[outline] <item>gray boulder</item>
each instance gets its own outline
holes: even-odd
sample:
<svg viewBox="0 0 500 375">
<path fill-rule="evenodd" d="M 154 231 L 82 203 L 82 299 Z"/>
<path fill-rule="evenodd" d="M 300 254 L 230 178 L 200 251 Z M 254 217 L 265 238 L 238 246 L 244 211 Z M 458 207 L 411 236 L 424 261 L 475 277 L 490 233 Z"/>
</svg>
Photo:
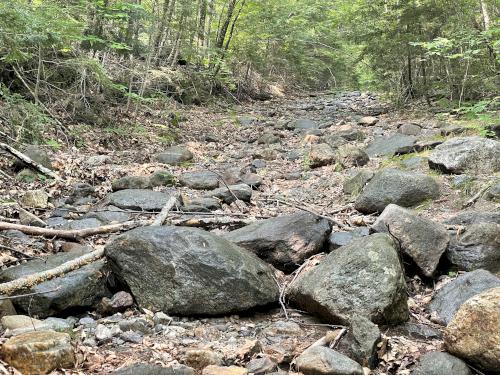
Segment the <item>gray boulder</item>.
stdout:
<svg viewBox="0 0 500 375">
<path fill-rule="evenodd" d="M 494 273 L 500 271 L 500 224 L 492 223 L 481 223 L 468 226 L 462 234 L 451 236 L 450 243 L 446 255 L 450 263 L 462 270 L 469 271 L 482 268 L 490 271 Z"/>
<path fill-rule="evenodd" d="M 495 202 L 500 203 L 500 182 L 497 183 L 492 186 L 492 187 L 487 190 L 484 197 L 486 198 L 484 199 L 490 200 Z"/>
<path fill-rule="evenodd" d="M 40 147 L 35 145 L 28 145 L 21 150 L 24 154 L 37 163 L 47 168 L 52 169 L 52 161 L 47 152 Z M 17 158 L 13 166 L 16 171 L 21 169 L 31 167 Z"/>
<path fill-rule="evenodd" d="M 224 239 L 208 232 L 192 228 L 167 226 L 163 227 L 147 227 L 137 228 L 114 238 L 104 249 L 116 276 L 127 284 L 139 305 L 146 308 L 173 314 L 190 315 L 196 314 L 211 315 L 224 314 L 243 311 L 277 301 L 279 291 L 273 276 L 273 269 L 251 253 Z"/>
<path fill-rule="evenodd" d="M 125 189 L 127 190 L 122 190 L 112 193 L 107 196 L 109 204 L 124 209 L 150 211 L 160 211 L 169 199 L 170 199 L 171 195 L 167 193 L 143 189 Z"/>
<path fill-rule="evenodd" d="M 480 269 L 461 275 L 438 290 L 428 308 L 429 312 L 435 312 L 443 324 L 447 325 L 464 302 L 470 298 L 492 288 L 500 286 L 500 279 L 491 273 L 485 270 Z"/>
<path fill-rule="evenodd" d="M 466 226 L 474 224 L 491 222 L 492 223 L 500 224 L 500 212 L 488 211 L 464 211 L 453 217 L 444 221 L 445 224 L 452 225 L 461 225 Z"/>
<path fill-rule="evenodd" d="M 354 146 L 349 145 L 347 146 L 343 146 L 338 148 L 337 152 L 336 157 L 337 162 L 344 168 L 357 167 L 366 165 L 370 160 L 368 156 L 364 151 L 359 148 Z"/>
<path fill-rule="evenodd" d="M 296 358 L 295 363 L 298 370 L 305 375 L 364 375 L 363 369 L 359 364 L 348 357 L 327 347 L 321 346 L 315 346 L 305 350 L 300 356 Z"/>
<path fill-rule="evenodd" d="M 174 186 L 176 181 L 175 178 L 169 171 L 165 170 L 158 170 L 160 171 L 156 171 L 150 176 L 149 177 L 149 183 L 150 187 L 169 186 Z"/>
<path fill-rule="evenodd" d="M 187 172 L 181 175 L 178 181 L 183 185 L 193 189 L 202 190 L 210 190 L 215 189 L 219 187 L 219 179 L 217 175 L 213 172 L 207 171 L 197 171 L 193 172 Z"/>
<path fill-rule="evenodd" d="M 332 232 L 328 239 L 329 248 L 331 251 L 340 247 L 348 244 L 354 240 L 354 239 L 370 235 L 370 229 L 367 227 L 358 227 L 348 232 L 349 231 Z"/>
<path fill-rule="evenodd" d="M 444 352 L 432 352 L 423 355 L 420 359 L 419 362 L 412 372 L 413 375 L 472 375 L 471 371 L 465 362 L 458 358 Z"/>
<path fill-rule="evenodd" d="M 127 176 L 114 180 L 112 183 L 112 191 L 116 191 L 128 189 L 146 189 L 150 187 L 150 181 L 149 177 L 145 176 Z"/>
<path fill-rule="evenodd" d="M 330 228 L 328 221 L 312 214 L 304 212 L 300 212 L 295 214 L 282 216 L 265 220 L 258 221 L 242 228 L 233 231 L 224 236 L 225 238 L 244 248 L 248 249 L 267 262 L 272 264 L 277 268 L 286 271 L 291 271 L 295 269 L 309 257 L 321 251 L 328 235 Z"/>
<path fill-rule="evenodd" d="M 389 204 L 371 227 L 377 232 L 388 233 L 397 238 L 404 254 L 411 258 L 420 269 L 424 275 L 430 277 L 434 275 L 442 255 L 446 251 L 449 241 L 449 236 L 445 227 L 440 224 L 424 218 L 420 217 L 410 210 L 401 207 L 394 204 Z"/>
<path fill-rule="evenodd" d="M 351 320 L 351 324 L 345 337 L 341 339 L 338 348 L 339 351 L 344 354 L 353 359 L 364 367 L 372 368 L 376 367 L 378 361 L 377 352 L 377 346 L 382 337 L 379 329 L 377 325 L 373 323 L 365 317 L 357 315 L 355 315 Z"/>
<path fill-rule="evenodd" d="M 237 185 L 233 185 L 226 187 L 224 186 L 207 193 L 206 196 L 207 197 L 217 198 L 228 204 L 234 202 L 237 198 L 245 202 L 250 202 L 252 195 L 252 188 L 245 184 L 239 184 Z"/>
<path fill-rule="evenodd" d="M 194 375 L 195 373 L 194 369 L 186 366 L 180 365 L 174 365 L 170 367 L 163 367 L 159 365 L 155 365 L 146 363 L 137 363 L 122 368 L 117 370 L 112 373 L 112 375 Z"/>
<path fill-rule="evenodd" d="M 363 189 L 366 184 L 373 178 L 375 172 L 368 170 L 360 170 L 357 174 L 350 178 L 345 181 L 343 185 L 343 191 L 345 194 L 356 195 L 360 193 Z"/>
<path fill-rule="evenodd" d="M 174 146 L 167 148 L 164 152 L 154 155 L 154 160 L 161 163 L 165 164 L 174 165 L 179 165 L 183 163 L 187 162 L 193 159 L 193 154 L 187 149 L 183 147 L 179 146 Z"/>
<path fill-rule="evenodd" d="M 364 188 L 355 203 L 355 207 L 359 212 L 368 213 L 382 212 L 388 204 L 392 203 L 404 207 L 411 207 L 429 199 L 436 199 L 439 195 L 439 187 L 436 181 L 428 175 L 403 171 L 395 169 L 385 169 L 375 174 L 375 175 Z"/>
<path fill-rule="evenodd" d="M 403 270 L 393 241 L 387 234 L 376 234 L 354 240 L 349 244 L 338 249 L 326 256 L 319 265 L 301 276 L 290 286 L 289 293 L 290 299 L 302 308 L 310 313 L 317 314 L 330 321 L 344 323 L 348 323 L 354 314 L 365 316 L 375 323 L 380 324 L 384 323 L 395 324 L 405 321 L 408 317 L 406 287 Z"/>
<path fill-rule="evenodd" d="M 418 125 L 410 123 L 406 123 L 398 127 L 398 132 L 402 134 L 407 135 L 415 136 L 420 134 L 422 130 L 422 128 Z"/>
<path fill-rule="evenodd" d="M 399 134 L 395 134 L 388 137 L 379 137 L 374 140 L 365 150 L 366 154 L 370 157 L 385 156 L 392 156 L 399 152 L 397 150 L 403 149 L 410 148 L 414 146 L 417 140 L 415 136 Z"/>
<path fill-rule="evenodd" d="M 429 166 L 434 169 L 447 173 L 453 173 L 458 174 L 466 172 L 477 173 L 495 173 L 500 171 L 500 142 L 495 140 L 478 137 L 466 137 L 462 138 L 454 138 L 447 141 L 436 147 L 434 151 L 429 156 Z"/>
<path fill-rule="evenodd" d="M 20 290 L 16 294 L 36 293 L 32 297 L 14 298 L 13 302 L 17 309 L 38 317 L 43 318 L 74 308 L 87 308 L 95 306 L 101 298 L 110 295 L 106 285 L 106 276 L 108 269 L 104 260 L 99 260 L 54 279 L 43 282 L 31 288 Z M 20 265 L 5 270 L 0 273 L 0 282 L 7 282 L 39 272 L 51 269 L 85 254 L 85 252 L 71 252 L 52 255 L 43 260 L 36 259 Z"/>
</svg>

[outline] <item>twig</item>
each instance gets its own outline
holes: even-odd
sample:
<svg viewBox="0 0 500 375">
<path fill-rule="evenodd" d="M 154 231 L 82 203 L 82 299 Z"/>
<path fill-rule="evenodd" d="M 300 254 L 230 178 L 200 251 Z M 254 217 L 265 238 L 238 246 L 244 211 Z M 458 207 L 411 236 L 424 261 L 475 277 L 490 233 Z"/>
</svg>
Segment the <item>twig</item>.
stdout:
<svg viewBox="0 0 500 375">
<path fill-rule="evenodd" d="M 278 287 L 280 292 L 279 295 L 279 302 L 284 313 L 285 317 L 286 320 L 290 319 L 289 318 L 285 302 L 285 298 L 286 284 L 283 285 L 279 283 L 279 282 L 275 276 L 273 274 L 273 279 L 274 279 Z"/>
<path fill-rule="evenodd" d="M 43 294 L 47 294 L 58 290 L 61 289 L 61 286 L 59 286 L 55 288 L 50 290 L 44 291 L 35 292 L 26 294 L 23 294 L 11 296 L 0 296 L 0 301 L 10 299 L 15 299 L 20 298 L 31 297 L 37 295 Z"/>
<path fill-rule="evenodd" d="M 329 347 L 332 349 L 335 349 L 336 345 L 337 346 L 341 339 L 346 333 L 347 332 L 347 328 L 344 327 L 339 333 L 335 339 L 335 340 L 331 342 Z"/>
<path fill-rule="evenodd" d="M 38 163 L 37 163 L 27 156 L 19 151 L 8 145 L 4 143 L 0 143 L 0 147 L 19 159 L 28 164 L 34 167 L 42 173 L 59 181 L 62 181 L 61 177 L 59 177 L 56 173 L 49 169 Z"/>
<path fill-rule="evenodd" d="M 55 238 L 63 238 L 76 240 L 81 238 L 99 234 L 107 234 L 134 228 L 140 226 L 149 225 L 152 221 L 130 221 L 122 223 L 107 225 L 95 228 L 90 228 L 78 230 L 65 230 L 46 228 L 42 228 L 9 223 L 4 222 L 0 222 L 0 230 L 17 230 L 27 234 Z"/>
<path fill-rule="evenodd" d="M 243 212 L 243 211 L 238 204 L 239 199 L 230 188 L 223 177 L 219 172 L 206 168 L 209 171 L 217 175 L 219 179 L 225 186 L 228 190 L 231 195 L 235 198 L 235 204 L 238 209 L 242 214 Z"/>
<path fill-rule="evenodd" d="M 22 252 L 13 248 L 3 245 L 0 244 L 0 248 L 22 256 L 25 258 L 23 259 L 42 259 L 43 261 L 43 258 L 38 257 L 29 255 Z"/>
<path fill-rule="evenodd" d="M 0 174 L 6 178 L 8 179 L 12 179 L 14 178 L 2 170 L 0 168 Z"/>
<path fill-rule="evenodd" d="M 177 203 L 179 194 L 173 194 L 175 195 L 171 196 L 155 219 L 151 226 L 160 226 L 163 224 L 167 217 L 170 211 L 174 206 Z"/>
<path fill-rule="evenodd" d="M 491 184 L 488 184 L 484 187 L 478 192 L 469 200 L 464 204 L 462 205 L 462 209 L 467 208 L 473 205 L 486 191 L 488 189 L 493 185 L 493 183 L 489 183 Z"/>
<path fill-rule="evenodd" d="M 6 283 L 0 284 L 0 294 L 5 295 L 9 295 L 21 289 L 28 287 L 32 287 L 38 284 L 60 276 L 97 260 L 104 256 L 104 248 L 102 248 L 62 264 L 52 269 L 29 275 Z"/>
</svg>

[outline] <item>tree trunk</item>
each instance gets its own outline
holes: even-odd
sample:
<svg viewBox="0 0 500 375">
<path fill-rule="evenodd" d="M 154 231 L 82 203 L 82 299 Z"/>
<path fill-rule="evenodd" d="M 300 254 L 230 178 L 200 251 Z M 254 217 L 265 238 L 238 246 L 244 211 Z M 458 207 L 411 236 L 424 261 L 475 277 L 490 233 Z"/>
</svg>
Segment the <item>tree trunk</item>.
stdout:
<svg viewBox="0 0 500 375">
<path fill-rule="evenodd" d="M 224 44 L 226 37 L 227 32 L 231 21 L 236 4 L 236 0 L 229 0 L 226 16 L 219 31 L 219 34 L 216 43 L 216 47 L 220 49 L 224 48 Z"/>
</svg>

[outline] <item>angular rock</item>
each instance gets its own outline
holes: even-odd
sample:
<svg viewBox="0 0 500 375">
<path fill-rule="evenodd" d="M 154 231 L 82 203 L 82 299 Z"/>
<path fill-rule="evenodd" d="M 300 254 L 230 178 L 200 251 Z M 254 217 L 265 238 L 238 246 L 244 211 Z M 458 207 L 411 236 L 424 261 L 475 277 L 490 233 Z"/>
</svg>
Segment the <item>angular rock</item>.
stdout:
<svg viewBox="0 0 500 375">
<path fill-rule="evenodd" d="M 13 302 L 17 309 L 38 317 L 45 317 L 62 312 L 71 308 L 92 307 L 103 297 L 110 294 L 106 285 L 107 266 L 104 260 L 99 260 L 68 273 L 62 276 L 39 284 L 29 289 L 18 291 L 16 294 L 37 293 L 33 296 L 16 298 Z M 35 273 L 51 269 L 86 253 L 84 252 L 72 252 L 52 255 L 43 260 L 34 259 L 28 262 L 5 270 L 0 273 L 0 282 L 6 282 Z"/>
<path fill-rule="evenodd" d="M 151 188 L 162 186 L 172 186 L 175 184 L 176 180 L 175 178 L 169 171 L 165 170 L 158 170 L 160 171 L 156 171 L 150 176 L 149 177 L 149 183 Z"/>
<path fill-rule="evenodd" d="M 111 298 L 105 297 L 101 300 L 99 307 L 99 312 L 106 314 L 112 314 L 123 311 L 132 306 L 134 302 L 132 297 L 128 292 L 121 291 L 114 294 Z"/>
<path fill-rule="evenodd" d="M 173 365 L 169 367 L 163 367 L 159 365 L 148 364 L 144 363 L 137 363 L 117 370 L 112 373 L 112 375 L 195 375 L 195 371 L 191 368 L 181 365 Z"/>
<path fill-rule="evenodd" d="M 431 313 L 434 312 L 444 325 L 448 324 L 462 305 L 469 299 L 489 289 L 496 287 L 500 287 L 500 279 L 491 273 L 485 270 L 479 269 L 459 276 L 455 280 L 451 281 L 443 287 L 437 291 L 429 305 L 428 309 Z"/>
<path fill-rule="evenodd" d="M 403 207 L 410 207 L 418 204 L 430 199 L 436 199 L 439 195 L 439 187 L 436 181 L 431 177 L 424 174 L 403 171 L 395 169 L 385 169 L 375 174 L 375 175 L 364 188 L 355 203 L 355 207 L 359 212 L 368 213 L 382 212 L 388 204 L 393 203 Z"/>
<path fill-rule="evenodd" d="M 370 235 L 370 231 L 368 227 L 358 227 L 349 232 L 332 232 L 328 239 L 329 247 L 330 251 L 334 250 L 340 247 L 348 244 L 354 240 L 354 239 Z"/>
<path fill-rule="evenodd" d="M 377 346 L 381 339 L 381 335 L 379 327 L 363 316 L 354 315 L 351 321 L 348 333 L 339 343 L 338 350 L 354 360 L 364 367 L 372 368 L 376 367 L 378 359 L 377 354 Z"/>
<path fill-rule="evenodd" d="M 277 268 L 286 271 L 291 271 L 295 269 L 309 257 L 321 251 L 328 235 L 330 231 L 330 226 L 327 220 L 306 212 L 300 212 L 292 215 L 287 215 L 255 222 L 242 228 L 230 232 L 223 237 L 242 247 L 251 251 L 267 262 L 272 264 Z"/>
<path fill-rule="evenodd" d="M 41 165 L 47 168 L 52 169 L 52 163 L 51 159 L 45 150 L 35 145 L 29 145 L 24 147 L 21 151 L 32 160 Z M 31 167 L 27 165 L 22 160 L 16 159 L 13 166 L 16 171 L 24 168 Z"/>
<path fill-rule="evenodd" d="M 388 137 L 377 137 L 365 150 L 366 154 L 370 157 L 385 156 L 392 156 L 398 153 L 399 149 L 404 149 L 411 148 L 416 144 L 417 138 L 413 136 L 400 134 L 395 134 Z"/>
<path fill-rule="evenodd" d="M 354 129 L 356 128 L 351 128 L 349 129 L 348 129 L 337 131 L 334 134 L 343 138 L 347 140 L 348 141 L 363 141 L 365 138 L 365 134 L 360 130 Z"/>
<path fill-rule="evenodd" d="M 466 172 L 477 173 L 495 173 L 500 171 L 500 142 L 495 140 L 478 137 L 465 137 L 463 138 L 453 138 L 436 147 L 434 151 L 429 156 L 429 166 L 434 169 L 447 173 L 453 173 L 458 174 Z"/>
<path fill-rule="evenodd" d="M 486 211 L 464 211 L 453 217 L 444 221 L 445 224 L 452 225 L 457 225 L 468 226 L 474 224 L 491 222 L 492 223 L 500 224 L 500 212 Z"/>
<path fill-rule="evenodd" d="M 345 181 L 343 185 L 343 190 L 345 194 L 356 195 L 360 193 L 363 189 L 366 184 L 373 178 L 375 172 L 368 170 L 360 170 L 357 174 Z"/>
<path fill-rule="evenodd" d="M 458 358 L 444 352 L 432 352 L 423 355 L 420 359 L 419 362 L 412 372 L 413 375 L 442 375 L 446 374 L 455 375 L 473 375 L 467 364 Z"/>
<path fill-rule="evenodd" d="M 289 298 L 305 310 L 313 314 L 317 314 L 333 322 L 347 323 L 355 313 L 366 317 L 377 324 L 387 323 L 396 324 L 405 321 L 408 317 L 406 287 L 403 271 L 394 242 L 387 234 L 376 234 L 354 240 L 350 244 L 337 249 L 325 257 L 319 265 L 302 275 L 289 288 Z"/>
<path fill-rule="evenodd" d="M 305 375 L 364 375 L 363 368 L 357 363 L 348 357 L 329 348 L 321 346 L 314 346 L 304 351 L 301 355 L 296 358 L 295 363 L 298 370 Z"/>
<path fill-rule="evenodd" d="M 500 224 L 490 223 L 481 223 L 468 226 L 465 231 L 456 236 L 452 236 L 446 255 L 450 263 L 462 270 L 469 271 L 482 268 L 495 273 L 500 271 Z"/>
<path fill-rule="evenodd" d="M 160 163 L 172 165 L 179 165 L 183 163 L 187 162 L 193 159 L 193 154 L 187 149 L 183 147 L 179 146 L 174 146 L 167 148 L 164 152 L 154 155 L 154 160 Z"/>
<path fill-rule="evenodd" d="M 198 349 L 187 350 L 186 354 L 185 361 L 189 366 L 200 370 L 210 365 L 222 365 L 222 357 L 217 353 L 211 350 Z"/>
<path fill-rule="evenodd" d="M 500 183 L 497 183 L 487 190 L 484 196 L 485 199 L 499 203 L 500 203 Z"/>
<path fill-rule="evenodd" d="M 254 255 L 224 239 L 202 230 L 191 228 L 166 226 L 137 228 L 114 238 L 105 248 L 106 254 L 116 275 L 127 284 L 139 305 L 143 307 L 168 313 L 186 315 L 198 314 L 215 315 L 247 310 L 254 307 L 276 302 L 278 294 L 277 286 L 273 278 L 273 270 Z"/>
<path fill-rule="evenodd" d="M 337 134 L 331 134 L 321 139 L 333 149 L 336 149 L 340 147 L 345 145 L 349 141 L 343 137 Z"/>
<path fill-rule="evenodd" d="M 247 375 L 249 371 L 245 368 L 234 366 L 224 367 L 220 366 L 210 365 L 203 369 L 202 374 L 203 375 Z"/>
<path fill-rule="evenodd" d="M 367 116 L 363 117 L 358 120 L 358 124 L 362 125 L 371 126 L 375 125 L 379 120 L 377 117 L 371 116 Z"/>
<path fill-rule="evenodd" d="M 145 176 L 126 176 L 116 180 L 112 182 L 112 191 L 116 191 L 128 189 L 146 189 L 150 187 L 150 181 L 149 177 Z"/>
<path fill-rule="evenodd" d="M 405 124 L 403 124 L 398 128 L 398 132 L 405 135 L 410 135 L 415 136 L 420 134 L 422 130 L 421 127 L 415 124 L 409 123 Z"/>
<path fill-rule="evenodd" d="M 142 189 L 125 189 L 127 190 L 122 190 L 112 193 L 107 196 L 109 204 L 113 205 L 122 209 L 153 211 L 160 211 L 170 198 L 172 196 L 168 193 Z"/>
<path fill-rule="evenodd" d="M 179 179 L 180 185 L 186 186 L 193 189 L 202 190 L 210 190 L 215 189 L 219 187 L 219 177 L 215 173 L 208 171 L 198 171 L 194 172 L 187 172 L 181 175 Z"/>
<path fill-rule="evenodd" d="M 24 194 L 20 201 L 20 202 L 23 207 L 34 208 L 48 208 L 48 200 L 49 196 L 45 192 L 41 190 L 32 190 L 34 191 L 29 191 Z"/>
<path fill-rule="evenodd" d="M 445 347 L 450 353 L 459 357 L 471 363 L 476 367 L 486 372 L 497 373 L 500 368 L 500 287 L 493 288 L 473 297 L 462 305 L 446 328 L 444 336 Z"/>
<path fill-rule="evenodd" d="M 309 166 L 313 168 L 329 165 L 334 163 L 336 158 L 336 153 L 328 144 L 324 143 L 319 143 L 321 144 L 316 144 L 312 145 L 308 158 Z"/>
<path fill-rule="evenodd" d="M 409 339 L 431 340 L 435 339 L 442 340 L 442 335 L 441 331 L 428 325 L 424 324 L 412 323 L 408 322 L 389 329 L 388 331 L 385 331 L 387 336 L 403 336 L 411 338 Z"/>
<path fill-rule="evenodd" d="M 58 368 L 70 368 L 74 366 L 75 360 L 74 350 L 71 344 L 70 336 L 66 333 L 61 333 L 50 331 L 35 331 L 18 335 L 10 339 L 2 345 L 1 352 L 3 360 L 25 375 L 30 375 L 47 374 Z"/>
<path fill-rule="evenodd" d="M 237 198 L 245 202 L 250 202 L 252 195 L 252 188 L 245 184 L 239 184 L 237 185 L 232 185 L 228 187 L 230 188 L 224 186 L 207 193 L 205 197 L 212 197 L 217 198 L 223 201 L 228 204 L 234 202 Z"/>
<path fill-rule="evenodd" d="M 420 217 L 410 210 L 401 207 L 394 204 L 389 204 L 371 227 L 376 231 L 383 233 L 388 233 L 397 238 L 404 254 L 412 259 L 426 277 L 430 277 L 434 275 L 442 255 L 446 251 L 449 241 L 449 236 L 445 227 L 440 224 L 424 218 Z"/>
<path fill-rule="evenodd" d="M 337 152 L 336 159 L 340 164 L 344 168 L 357 167 L 366 165 L 370 160 L 368 156 L 364 151 L 357 147 L 353 146 L 344 146 L 338 148 Z"/>
<path fill-rule="evenodd" d="M 249 361 L 246 365 L 247 370 L 251 373 L 257 375 L 261 375 L 266 374 L 275 370 L 277 366 L 276 363 L 267 356 L 263 356 L 265 357 L 256 358 Z"/>
</svg>

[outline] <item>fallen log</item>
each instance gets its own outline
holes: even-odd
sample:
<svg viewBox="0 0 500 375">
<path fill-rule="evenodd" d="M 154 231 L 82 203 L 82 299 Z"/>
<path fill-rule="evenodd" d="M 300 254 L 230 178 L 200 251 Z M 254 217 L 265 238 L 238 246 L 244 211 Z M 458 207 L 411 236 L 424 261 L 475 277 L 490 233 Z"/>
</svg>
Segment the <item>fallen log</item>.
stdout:
<svg viewBox="0 0 500 375">
<path fill-rule="evenodd" d="M 0 143 L 0 147 L 27 164 L 31 165 L 33 167 L 42 173 L 59 181 L 62 181 L 62 178 L 56 174 L 56 173 L 40 164 L 34 161 L 26 155 L 17 150 L 10 146 L 4 143 Z"/>
<path fill-rule="evenodd" d="M 160 226 L 163 224 L 167 217 L 170 211 L 178 201 L 178 194 L 176 194 L 169 198 L 169 199 L 155 219 L 151 226 Z"/>
<path fill-rule="evenodd" d="M 64 263 L 52 269 L 32 274 L 6 283 L 0 284 L 0 295 L 9 295 L 21 289 L 32 287 L 49 280 L 63 275 L 95 261 L 103 257 L 104 255 L 104 248 L 101 248 L 94 251 L 72 260 Z"/>
<path fill-rule="evenodd" d="M 17 230 L 29 235 L 41 236 L 53 238 L 62 238 L 76 240 L 98 234 L 107 234 L 130 229 L 137 227 L 151 224 L 150 220 L 145 221 L 130 221 L 122 223 L 106 225 L 100 227 L 75 230 L 69 230 L 45 228 L 36 227 L 4 222 L 0 222 L 0 230 Z"/>
<path fill-rule="evenodd" d="M 223 226 L 227 225 L 238 226 L 244 226 L 252 223 L 256 221 L 255 219 L 250 219 L 227 217 L 201 217 L 197 218 L 184 218 L 174 219 L 169 222 L 173 225 L 179 226 L 198 227 Z"/>
</svg>

